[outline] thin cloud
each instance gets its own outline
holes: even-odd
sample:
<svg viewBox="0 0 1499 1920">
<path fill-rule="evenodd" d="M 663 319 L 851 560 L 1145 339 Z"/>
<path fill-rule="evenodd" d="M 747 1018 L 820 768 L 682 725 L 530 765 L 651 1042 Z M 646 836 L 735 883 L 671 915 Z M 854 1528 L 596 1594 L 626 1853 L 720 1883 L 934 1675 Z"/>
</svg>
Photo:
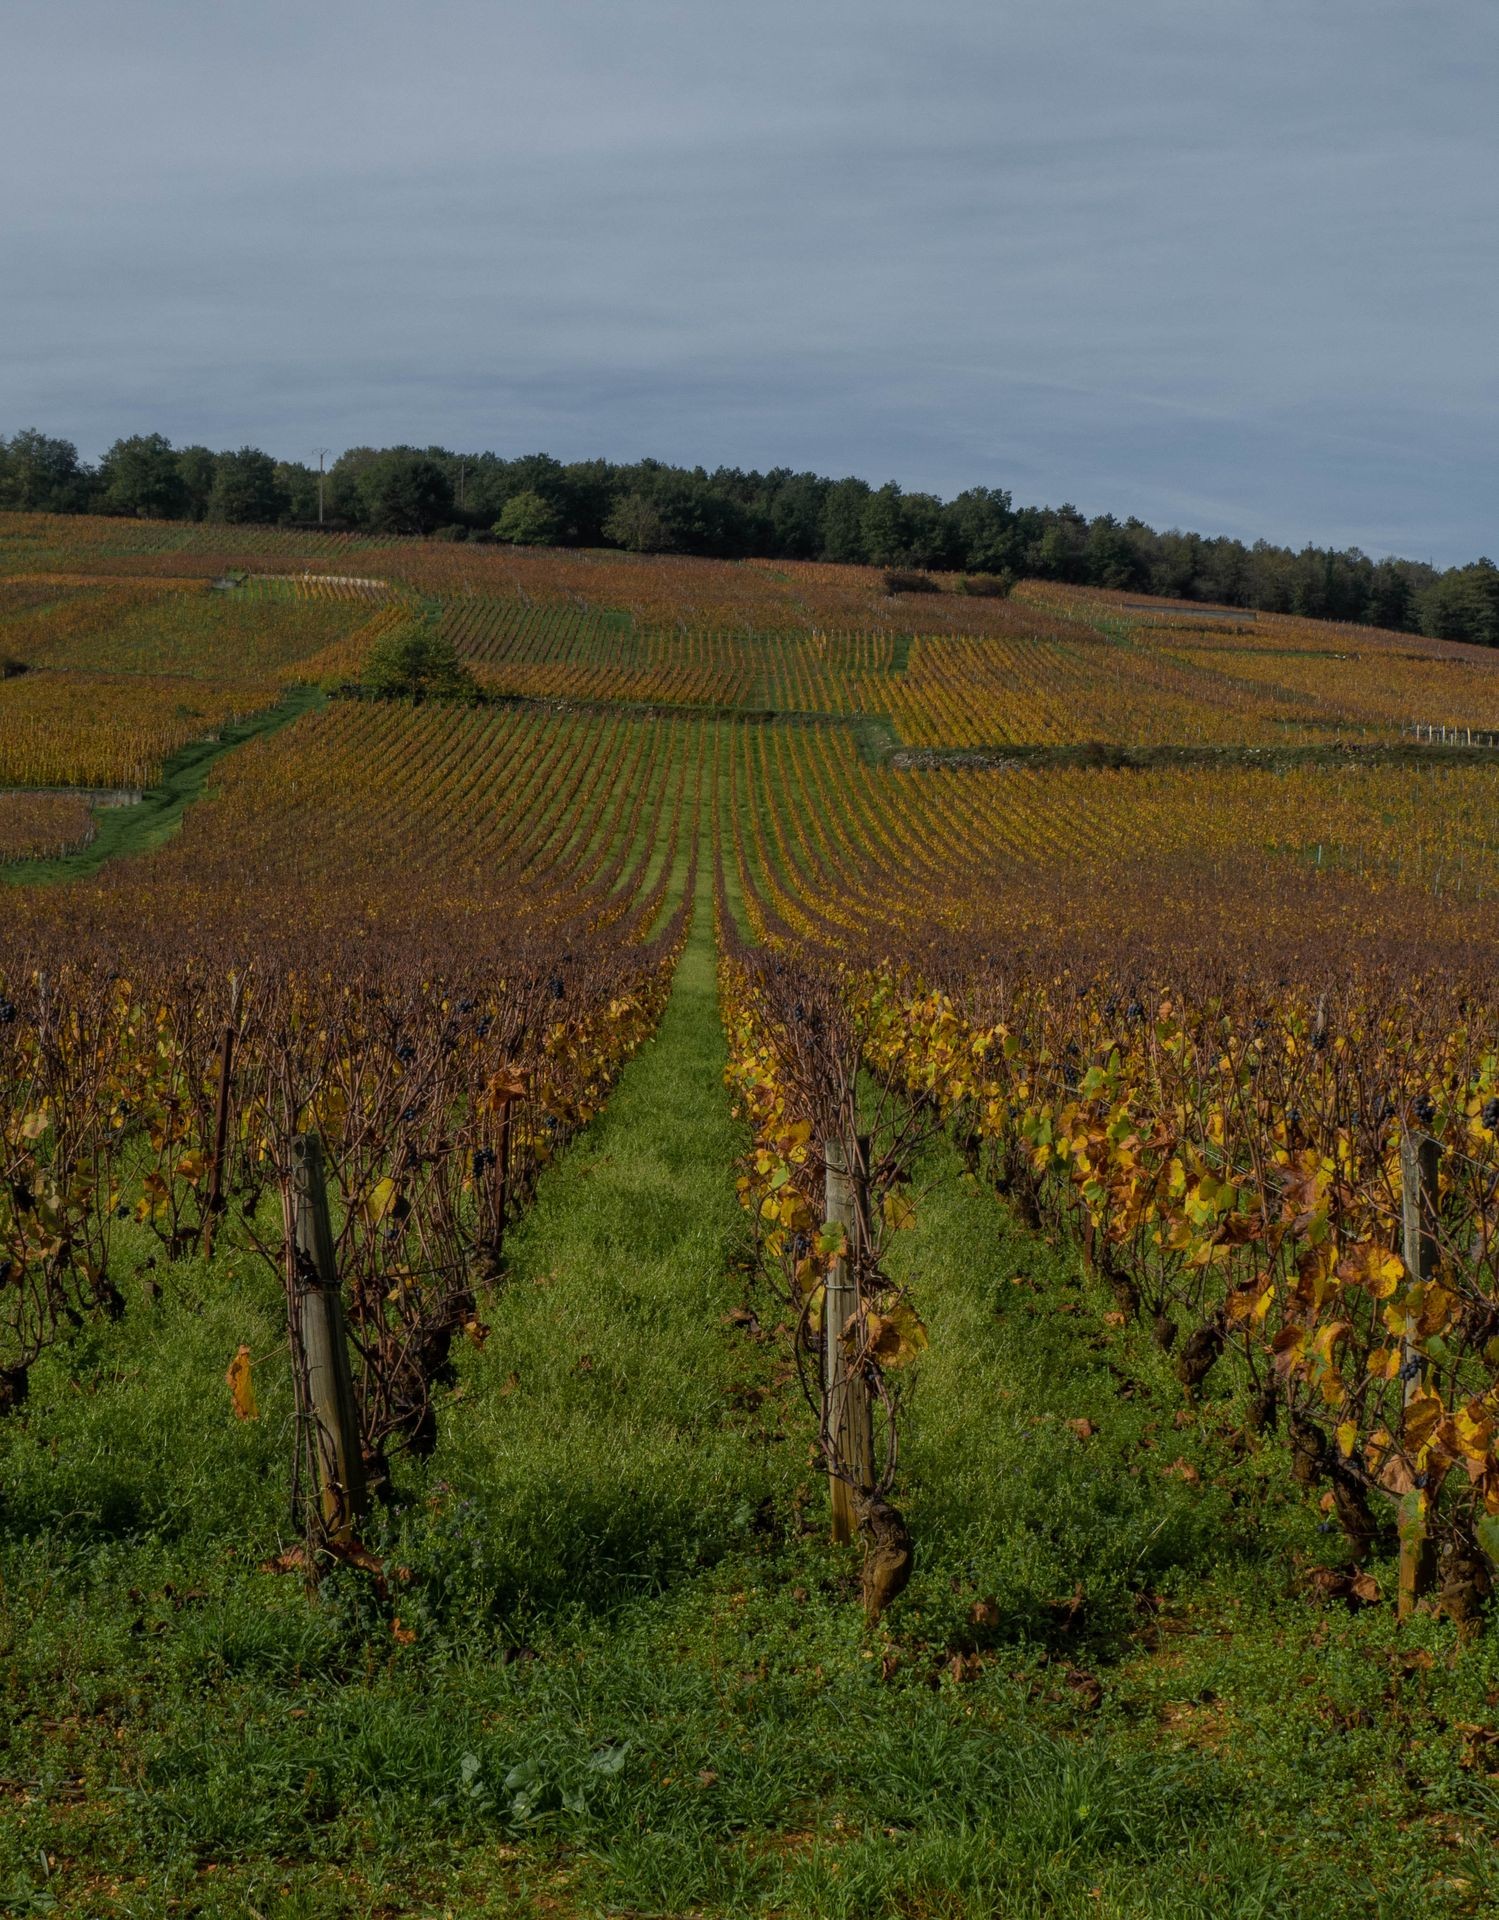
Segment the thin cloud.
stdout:
<svg viewBox="0 0 1499 1920">
<path fill-rule="evenodd" d="M 1141 0 L 1127 9 L 1081 0 L 1030 8 L 856 0 L 709 8 L 674 0 L 510 0 L 404 8 L 382 0 L 231 10 L 149 0 L 138 6 L 23 0 L 9 8 L 1 88 L 0 430 L 36 422 L 96 453 L 117 434 L 149 427 L 216 445 L 251 440 L 296 457 L 315 444 L 392 440 L 844 470 L 950 493 L 971 483 L 1250 537 L 1354 543 L 1456 561 L 1499 546 L 1491 443 L 1499 417 L 1499 136 L 1491 103 L 1499 14 L 1486 0 L 1419 9 L 1395 0 Z"/>
</svg>

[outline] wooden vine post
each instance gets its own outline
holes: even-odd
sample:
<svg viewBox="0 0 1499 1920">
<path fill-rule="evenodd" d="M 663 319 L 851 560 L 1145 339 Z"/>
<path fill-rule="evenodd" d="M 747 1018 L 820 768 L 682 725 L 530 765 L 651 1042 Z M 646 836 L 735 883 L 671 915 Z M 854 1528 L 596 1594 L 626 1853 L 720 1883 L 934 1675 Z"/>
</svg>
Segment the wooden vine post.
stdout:
<svg viewBox="0 0 1499 1920">
<path fill-rule="evenodd" d="M 859 1274 L 868 1235 L 864 1142 L 850 1156 L 843 1142 L 831 1139 L 825 1143 L 826 1183 L 826 1219 L 843 1229 L 844 1245 L 826 1278 L 823 1308 L 823 1375 L 822 1420 L 830 1483 L 832 1538 L 838 1545 L 850 1543 L 857 1528 L 856 1493 L 868 1492 L 873 1483 L 872 1418 L 868 1386 L 850 1351 L 857 1351 L 844 1331 L 853 1322 L 855 1343 L 858 1338 L 860 1297 Z"/>
<path fill-rule="evenodd" d="M 1409 1278 L 1424 1285 L 1436 1275 L 1439 1258 L 1437 1228 L 1440 1144 L 1428 1134 L 1405 1131 L 1401 1143 L 1403 1258 Z M 1424 1581 L 1426 1559 L 1426 1491 L 1418 1487 L 1402 1496 L 1399 1533 L 1398 1615 L 1403 1619 L 1409 1617 Z M 1403 1404 L 1407 1409 L 1421 1392 L 1423 1369 L 1410 1315 L 1402 1343 L 1401 1379 Z"/>
<path fill-rule="evenodd" d="M 328 1538 L 347 1541 L 369 1508 L 360 1434 L 327 1198 L 321 1142 L 316 1134 L 297 1135 L 292 1141 L 292 1182 L 288 1204 L 289 1305 L 302 1364 L 298 1370 L 299 1413 L 310 1423 L 322 1519 Z"/>
<path fill-rule="evenodd" d="M 487 1185 L 487 1201 L 480 1201 L 489 1216 L 484 1230 L 485 1249 L 492 1274 L 497 1275 L 502 1254 L 505 1229 L 511 1208 L 516 1104 L 523 1099 L 527 1090 L 527 1079 L 517 1068 L 508 1068 L 496 1073 L 490 1080 L 481 1099 L 481 1108 L 496 1117 L 493 1131 L 494 1147 L 488 1152 L 493 1175 Z M 477 1185 L 482 1158 L 476 1158 L 475 1171 Z"/>
<path fill-rule="evenodd" d="M 212 1256 L 216 1221 L 223 1208 L 223 1178 L 232 1100 L 232 1078 L 239 1012 L 241 983 L 237 975 L 232 977 L 230 1013 L 221 1040 L 219 1081 L 217 1093 L 214 1140 L 202 1236 L 202 1253 L 206 1260 Z"/>
<path fill-rule="evenodd" d="M 496 1264 L 502 1255 L 505 1230 L 509 1211 L 513 1116 L 516 1094 L 508 1093 L 503 1096 L 498 1125 L 494 1175 L 494 1222 L 491 1243 L 491 1257 Z"/>
</svg>

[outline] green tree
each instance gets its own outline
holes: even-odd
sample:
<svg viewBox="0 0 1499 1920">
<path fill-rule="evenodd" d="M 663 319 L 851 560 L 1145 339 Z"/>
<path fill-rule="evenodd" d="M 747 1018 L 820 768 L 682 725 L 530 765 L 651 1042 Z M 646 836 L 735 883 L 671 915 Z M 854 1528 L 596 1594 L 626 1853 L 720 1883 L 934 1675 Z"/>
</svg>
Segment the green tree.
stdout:
<svg viewBox="0 0 1499 1920">
<path fill-rule="evenodd" d="M 214 521 L 243 524 L 273 524 L 286 516 L 288 497 L 277 476 L 275 463 L 270 456 L 255 448 L 245 447 L 235 452 L 220 453 L 216 462 L 214 483 L 209 497 L 208 518 Z"/>
<path fill-rule="evenodd" d="M 1414 584 L 1407 569 L 1397 562 L 1386 559 L 1375 566 L 1371 575 L 1367 605 L 1367 617 L 1376 626 L 1401 631 L 1414 629 L 1416 597 Z"/>
<path fill-rule="evenodd" d="M 562 518 L 556 507 L 538 492 L 528 489 L 513 495 L 506 501 L 493 530 L 498 537 L 514 544 L 530 546 L 549 546 L 557 544 L 562 534 Z"/>
<path fill-rule="evenodd" d="M 203 521 L 207 515 L 217 468 L 217 456 L 206 446 L 194 445 L 179 450 L 175 457 L 183 492 L 183 515 L 194 521 Z"/>
<path fill-rule="evenodd" d="M 630 551 L 652 553 L 668 551 L 671 546 L 671 534 L 665 518 L 654 502 L 637 491 L 621 495 L 610 511 L 602 527 L 603 538 L 609 543 Z"/>
<path fill-rule="evenodd" d="M 860 521 L 861 542 L 865 555 L 871 564 L 882 567 L 901 566 L 909 561 L 908 544 L 906 539 L 901 490 L 895 482 L 888 482 L 867 499 Z"/>
<path fill-rule="evenodd" d="M 767 476 L 768 511 L 772 542 L 776 553 L 785 557 L 810 560 L 817 558 L 824 545 L 823 518 L 828 485 L 811 473 L 777 474 Z"/>
<path fill-rule="evenodd" d="M 1089 527 L 1084 556 L 1086 576 L 1090 583 L 1110 589 L 1133 589 L 1139 586 L 1140 563 L 1136 547 L 1129 536 L 1112 515 L 1104 514 L 1094 519 Z"/>
<path fill-rule="evenodd" d="M 917 492 L 902 495 L 898 504 L 904 563 L 924 568 L 942 568 L 951 565 L 958 556 L 950 527 L 940 500 L 931 494 Z"/>
<path fill-rule="evenodd" d="M 1499 646 L 1499 568 L 1486 556 L 1469 567 L 1451 569 L 1440 577 L 1421 598 L 1421 629 L 1430 636 L 1488 646 Z"/>
<path fill-rule="evenodd" d="M 1046 526 L 1033 555 L 1033 566 L 1043 577 L 1067 581 L 1083 578 L 1085 537 L 1079 521 L 1062 517 L 1052 517 Z"/>
<path fill-rule="evenodd" d="M 871 490 L 866 482 L 852 476 L 834 482 L 828 487 L 823 507 L 821 526 L 822 557 L 831 562 L 859 565 L 868 559 L 863 536 L 863 514 L 871 496 Z"/>
<path fill-rule="evenodd" d="M 1014 567 L 1020 559 L 1010 493 L 1002 489 L 977 487 L 958 494 L 944 510 L 951 541 L 955 545 L 961 564 L 974 572 L 997 574 Z"/>
<path fill-rule="evenodd" d="M 408 448 L 396 448 L 376 454 L 359 472 L 358 487 L 367 523 L 376 531 L 422 535 L 452 520 L 454 510 L 452 485 L 444 465 L 433 457 Z"/>
<path fill-rule="evenodd" d="M 362 679 L 365 687 L 379 698 L 444 699 L 475 700 L 479 692 L 471 671 L 463 664 L 451 639 L 437 633 L 435 616 L 429 615 L 377 642 L 368 655 Z"/>
<path fill-rule="evenodd" d="M 8 443 L 0 440 L 0 505 L 25 511 L 72 512 L 85 510 L 90 501 L 91 475 L 80 463 L 75 445 L 67 440 L 50 437 L 33 428 L 18 431 Z"/>
<path fill-rule="evenodd" d="M 316 522 L 318 515 L 318 473 L 304 462 L 278 462 L 275 469 L 276 479 L 287 501 L 285 517 L 293 521 Z"/>
<path fill-rule="evenodd" d="M 153 519 L 181 517 L 187 505 L 186 489 L 176 453 L 166 436 L 155 433 L 118 439 L 104 455 L 99 467 L 100 505 L 107 512 Z"/>
</svg>

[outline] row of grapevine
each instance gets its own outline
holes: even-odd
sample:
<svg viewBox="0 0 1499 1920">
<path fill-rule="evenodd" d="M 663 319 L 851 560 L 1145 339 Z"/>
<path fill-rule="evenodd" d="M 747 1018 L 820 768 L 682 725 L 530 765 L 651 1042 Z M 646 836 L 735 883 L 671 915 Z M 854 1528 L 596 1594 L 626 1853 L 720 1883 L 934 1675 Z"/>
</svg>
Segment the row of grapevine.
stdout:
<svg viewBox="0 0 1499 1920">
<path fill-rule="evenodd" d="M 1456 861 L 1465 792 L 1485 818 L 1489 772 L 1413 774 L 1398 787 L 1329 770 L 1202 776 L 879 774 L 819 734 L 770 738 L 744 729 L 732 778 L 730 869 L 747 924 L 764 945 L 748 970 L 731 945 L 726 990 L 750 1112 L 757 1085 L 768 1103 L 748 1192 L 800 1252 L 822 1231 L 816 1184 L 799 1186 L 783 1114 L 788 1068 L 813 1017 L 874 1078 L 898 1132 L 921 1116 L 943 1125 L 1031 1221 L 1074 1233 L 1119 1304 L 1173 1354 L 1184 1394 L 1197 1397 L 1222 1367 L 1244 1397 L 1247 1444 L 1278 1425 L 1297 1479 L 1327 1496 L 1357 1560 L 1398 1525 L 1411 1598 L 1431 1548 L 1439 1549 L 1444 1607 L 1471 1620 L 1499 1562 L 1499 1058 L 1494 1042 L 1493 934 L 1473 926 L 1460 953 L 1426 939 L 1437 846 Z M 1345 856 L 1358 826 L 1368 864 L 1312 865 L 1278 840 L 1278 823 L 1315 800 L 1340 821 Z M 1448 878 L 1466 898 L 1492 885 L 1492 845 Z M 1415 1184 L 1424 1140 L 1437 1154 L 1425 1186 Z M 823 1084 L 849 1085 L 848 1065 Z"/>
<path fill-rule="evenodd" d="M 120 1218 L 132 1218 L 177 1259 L 226 1241 L 256 1249 L 286 1275 L 293 1342 L 308 1281 L 295 1225 L 308 1151 L 327 1168 L 329 1248 L 347 1322 L 361 1489 L 378 1484 L 393 1448 L 431 1445 L 432 1390 L 456 1338 L 483 1339 L 480 1288 L 495 1272 L 506 1225 L 557 1148 L 598 1110 L 620 1068 L 656 1024 L 687 929 L 702 743 L 649 725 L 338 705 L 227 761 L 220 797 L 191 811 L 181 836 L 150 858 L 66 889 L 18 889 L 0 955 L 0 1404 L 20 1404 L 38 1356 L 92 1314 L 128 1311 L 114 1247 Z M 320 1447 L 314 1444 L 297 1484 L 311 1536 L 347 1539 L 352 1513 L 315 1495 Z M 252 1397 L 242 1355 L 235 1393 Z"/>
</svg>

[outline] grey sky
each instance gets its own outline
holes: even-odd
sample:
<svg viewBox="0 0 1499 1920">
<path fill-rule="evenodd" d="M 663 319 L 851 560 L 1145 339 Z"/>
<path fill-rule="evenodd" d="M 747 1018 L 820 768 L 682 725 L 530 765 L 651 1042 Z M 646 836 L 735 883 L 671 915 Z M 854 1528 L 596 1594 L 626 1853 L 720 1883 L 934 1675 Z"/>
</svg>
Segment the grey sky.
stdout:
<svg viewBox="0 0 1499 1920">
<path fill-rule="evenodd" d="M 1499 6 L 1492 0 L 725 0 L 251 1 L 3 0 L 0 60 L 0 432 L 35 423 L 95 454 L 119 433 L 145 429 L 305 458 L 313 446 L 396 441 L 855 472 L 949 493 L 973 482 L 1211 531 L 1356 544 L 1449 562 L 1499 550 Z"/>
</svg>

